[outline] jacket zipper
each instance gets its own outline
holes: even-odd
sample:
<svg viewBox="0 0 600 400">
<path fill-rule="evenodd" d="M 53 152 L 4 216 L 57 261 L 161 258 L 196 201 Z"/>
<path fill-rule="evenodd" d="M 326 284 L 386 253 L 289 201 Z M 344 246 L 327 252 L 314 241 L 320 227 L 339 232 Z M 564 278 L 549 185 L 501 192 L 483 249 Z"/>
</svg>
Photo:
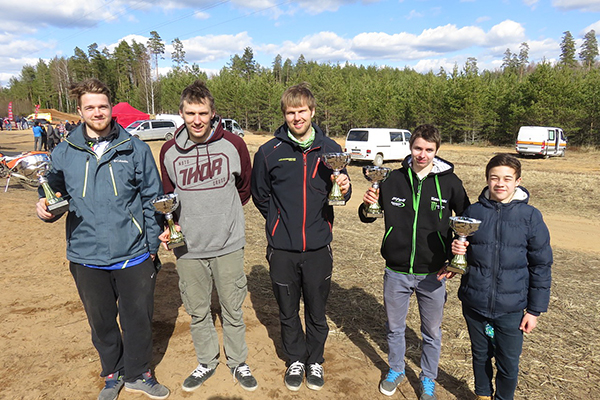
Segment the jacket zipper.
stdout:
<svg viewBox="0 0 600 400">
<path fill-rule="evenodd" d="M 116 198 L 118 195 L 118 193 L 113 170 L 112 163 L 109 162 L 109 170 L 111 177 L 113 188 L 114 194 Z"/>
<path fill-rule="evenodd" d="M 86 197 L 86 193 L 88 177 L 89 169 L 89 156 L 86 161 L 85 172 L 84 179 L 84 183 L 83 187 L 82 196 L 84 198 Z"/>
<path fill-rule="evenodd" d="M 413 201 L 414 216 L 412 234 L 411 252 L 409 272 L 411 274 L 413 274 L 414 261 L 416 256 L 417 227 L 422 187 L 423 182 L 425 181 L 426 177 L 418 181 L 417 193 L 415 196 L 414 189 L 412 173 L 413 173 L 410 169 L 408 172 L 409 174 L 411 185 Z"/>
<path fill-rule="evenodd" d="M 496 204 L 496 212 L 497 214 L 495 224 L 496 237 L 495 240 L 495 248 L 494 261 L 492 267 L 492 284 L 490 296 L 490 301 L 489 305 L 490 315 L 494 315 L 495 306 L 495 302 L 494 300 L 496 296 L 497 286 L 497 277 L 499 269 L 499 254 L 500 248 L 499 244 L 500 236 L 500 231 L 501 209 L 500 204 Z"/>
<path fill-rule="evenodd" d="M 302 251 L 306 251 L 306 216 L 307 208 L 306 204 L 307 192 L 307 153 L 303 152 L 303 212 L 302 231 L 303 247 Z"/>
</svg>

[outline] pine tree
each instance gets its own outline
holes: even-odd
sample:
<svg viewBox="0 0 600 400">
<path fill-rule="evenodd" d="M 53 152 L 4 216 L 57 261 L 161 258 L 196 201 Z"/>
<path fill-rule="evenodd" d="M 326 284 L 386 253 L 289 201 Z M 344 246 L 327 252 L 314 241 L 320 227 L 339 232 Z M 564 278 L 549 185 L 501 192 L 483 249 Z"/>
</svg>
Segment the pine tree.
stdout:
<svg viewBox="0 0 600 400">
<path fill-rule="evenodd" d="M 596 58 L 599 54 L 597 38 L 594 30 L 591 30 L 585 34 L 583 43 L 579 55 L 580 59 L 585 67 L 589 69 L 594 66 Z"/>
<path fill-rule="evenodd" d="M 565 31 L 560 46 L 561 47 L 560 62 L 561 65 L 567 67 L 573 67 L 577 66 L 577 62 L 575 56 L 576 54 L 575 41 L 570 31 Z"/>
</svg>

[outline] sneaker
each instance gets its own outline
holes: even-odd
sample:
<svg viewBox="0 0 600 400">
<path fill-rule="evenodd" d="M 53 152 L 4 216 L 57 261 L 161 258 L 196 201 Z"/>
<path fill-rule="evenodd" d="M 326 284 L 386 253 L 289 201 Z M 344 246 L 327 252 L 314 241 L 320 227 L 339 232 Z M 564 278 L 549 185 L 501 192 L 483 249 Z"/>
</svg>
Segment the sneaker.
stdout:
<svg viewBox="0 0 600 400">
<path fill-rule="evenodd" d="M 397 387 L 402 383 L 405 378 L 405 371 L 397 372 L 390 368 L 385 378 L 380 382 L 379 387 L 379 391 L 383 394 L 388 396 L 392 396 L 396 391 Z"/>
<path fill-rule="evenodd" d="M 420 386 L 421 392 L 420 400 L 437 400 L 437 398 L 435 394 L 435 382 L 429 378 L 425 377 L 424 376 L 420 382 Z"/>
<path fill-rule="evenodd" d="M 476 400 L 492 400 L 492 396 L 481 396 L 477 395 Z"/>
<path fill-rule="evenodd" d="M 142 374 L 141 377 L 134 382 L 125 382 L 125 390 L 129 392 L 135 392 L 144 394 L 150 398 L 159 400 L 164 399 L 168 397 L 170 393 L 169 389 L 165 386 L 158 383 L 149 370 Z"/>
<path fill-rule="evenodd" d="M 123 378 L 118 371 L 105 377 L 105 385 L 98 396 L 98 400 L 116 400 L 124 384 Z"/>
<path fill-rule="evenodd" d="M 322 366 L 318 363 L 312 363 L 314 364 L 309 364 L 308 369 L 306 375 L 306 385 L 309 389 L 314 390 L 319 390 L 323 387 L 324 383 L 324 371 Z"/>
<path fill-rule="evenodd" d="M 257 389 L 258 385 L 256 380 L 252 374 L 249 367 L 246 363 L 241 363 L 236 367 L 230 368 L 232 374 L 234 378 L 234 381 L 237 380 L 243 389 L 249 391 L 253 391 Z"/>
<path fill-rule="evenodd" d="M 305 370 L 305 366 L 301 361 L 296 361 L 290 365 L 286 371 L 284 381 L 287 388 L 291 391 L 298 391 L 302 384 L 304 377 Z"/>
<path fill-rule="evenodd" d="M 185 379 L 182 385 L 182 389 L 187 392 L 191 392 L 197 389 L 209 378 L 214 374 L 216 368 L 210 368 L 205 364 L 199 364 L 195 370 Z"/>
</svg>

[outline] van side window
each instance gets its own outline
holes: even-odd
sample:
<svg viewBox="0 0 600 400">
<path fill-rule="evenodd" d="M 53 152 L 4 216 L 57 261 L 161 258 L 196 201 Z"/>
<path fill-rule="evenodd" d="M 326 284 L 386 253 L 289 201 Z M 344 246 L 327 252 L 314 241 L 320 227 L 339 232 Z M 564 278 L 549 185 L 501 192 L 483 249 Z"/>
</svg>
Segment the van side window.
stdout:
<svg viewBox="0 0 600 400">
<path fill-rule="evenodd" d="M 142 124 L 141 129 L 149 129 L 150 127 L 150 123 L 148 122 L 146 122 Z"/>
<path fill-rule="evenodd" d="M 364 130 L 351 130 L 348 135 L 347 140 L 350 141 L 364 141 L 364 142 L 368 141 L 368 131 Z"/>
<path fill-rule="evenodd" d="M 553 130 L 548 130 L 548 139 L 550 140 L 554 140 L 555 138 L 555 131 Z"/>
<path fill-rule="evenodd" d="M 403 140 L 403 136 L 402 132 L 390 132 L 390 141 L 393 142 L 402 142 Z"/>
<path fill-rule="evenodd" d="M 173 128 L 175 124 L 169 121 L 154 121 L 153 124 L 153 126 L 155 129 L 160 128 Z"/>
<path fill-rule="evenodd" d="M 409 142 L 411 135 L 412 134 L 408 132 L 404 132 L 404 140 L 407 142 Z"/>
</svg>

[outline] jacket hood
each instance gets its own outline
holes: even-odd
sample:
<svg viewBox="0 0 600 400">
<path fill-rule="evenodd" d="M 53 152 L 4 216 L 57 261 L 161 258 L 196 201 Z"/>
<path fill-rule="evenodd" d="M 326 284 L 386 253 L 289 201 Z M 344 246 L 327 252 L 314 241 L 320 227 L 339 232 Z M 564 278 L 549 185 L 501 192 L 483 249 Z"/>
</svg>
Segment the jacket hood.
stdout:
<svg viewBox="0 0 600 400">
<path fill-rule="evenodd" d="M 453 173 L 454 169 L 454 165 L 452 163 L 437 156 L 435 156 L 433 160 L 433 167 L 428 175 L 441 175 Z M 408 156 L 403 160 L 402 165 L 406 170 L 412 169 L 412 156 Z"/>
<path fill-rule="evenodd" d="M 193 148 L 197 146 L 202 146 L 207 145 L 222 138 L 223 136 L 224 130 L 221 123 L 221 117 L 217 115 L 213 119 L 211 123 L 211 129 L 214 130 L 214 134 L 210 137 L 208 141 L 204 143 L 197 143 L 189 140 L 189 134 L 185 123 L 180 126 L 176 131 L 174 135 L 175 144 L 177 148 L 183 151 L 189 151 Z"/>
<path fill-rule="evenodd" d="M 73 131 L 67 136 L 65 140 L 69 143 L 77 147 L 84 148 L 90 148 L 89 144 L 86 141 L 84 134 L 86 127 L 84 122 Z M 111 141 L 111 147 L 122 143 L 131 139 L 131 135 L 117 123 L 113 120 L 111 123 L 111 129 L 110 134 L 117 133 L 116 138 Z"/>
</svg>

